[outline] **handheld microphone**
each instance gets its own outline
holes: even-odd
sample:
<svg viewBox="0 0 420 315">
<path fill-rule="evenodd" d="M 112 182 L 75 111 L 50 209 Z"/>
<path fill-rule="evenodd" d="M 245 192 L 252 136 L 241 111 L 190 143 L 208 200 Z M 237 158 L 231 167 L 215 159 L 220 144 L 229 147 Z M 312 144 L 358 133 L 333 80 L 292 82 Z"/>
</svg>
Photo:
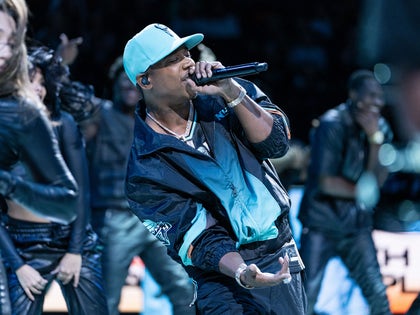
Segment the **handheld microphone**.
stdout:
<svg viewBox="0 0 420 315">
<path fill-rule="evenodd" d="M 194 74 L 191 79 L 196 83 L 196 85 L 200 86 L 223 79 L 235 77 L 240 77 L 244 76 L 257 74 L 268 69 L 267 63 L 262 63 L 254 62 L 250 63 L 232 66 L 228 66 L 224 68 L 216 69 L 212 69 L 212 77 L 203 78 L 198 79 Z"/>
</svg>

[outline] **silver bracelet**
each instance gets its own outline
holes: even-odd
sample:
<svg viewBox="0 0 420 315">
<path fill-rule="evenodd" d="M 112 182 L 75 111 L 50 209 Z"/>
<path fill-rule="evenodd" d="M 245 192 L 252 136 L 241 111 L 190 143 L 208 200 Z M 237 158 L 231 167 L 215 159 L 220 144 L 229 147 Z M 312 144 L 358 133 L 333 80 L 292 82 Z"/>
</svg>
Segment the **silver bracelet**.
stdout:
<svg viewBox="0 0 420 315">
<path fill-rule="evenodd" d="M 229 108 L 233 108 L 237 106 L 240 102 L 241 103 L 246 95 L 246 90 L 241 86 L 239 86 L 240 90 L 239 96 L 235 99 L 232 101 L 227 103 L 227 105 Z"/>
<path fill-rule="evenodd" d="M 235 272 L 235 279 L 238 284 L 242 287 L 246 289 L 253 289 L 254 287 L 249 285 L 243 284 L 240 278 L 241 274 L 246 270 L 247 266 L 245 263 L 241 263 L 240 265 Z"/>
</svg>

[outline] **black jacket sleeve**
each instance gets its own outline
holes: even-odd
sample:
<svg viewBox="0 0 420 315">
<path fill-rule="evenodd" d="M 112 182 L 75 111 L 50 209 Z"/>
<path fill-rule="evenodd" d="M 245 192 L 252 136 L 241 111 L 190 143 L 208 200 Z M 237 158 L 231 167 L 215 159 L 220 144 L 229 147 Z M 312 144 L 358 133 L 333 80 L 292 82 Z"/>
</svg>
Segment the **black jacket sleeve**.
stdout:
<svg viewBox="0 0 420 315">
<path fill-rule="evenodd" d="M 236 78 L 237 82 L 245 88 L 248 96 L 254 100 L 259 105 L 272 115 L 273 119 L 273 127 L 271 132 L 267 139 L 259 143 L 249 143 L 244 133 L 241 125 L 235 115 L 231 115 L 233 116 L 232 128 L 242 141 L 248 145 L 255 155 L 255 156 L 261 160 L 281 157 L 285 155 L 289 149 L 289 142 L 291 137 L 290 132 L 289 120 L 285 113 L 276 105 L 272 103 L 268 96 L 256 85 L 250 81 L 239 78 Z M 232 109 L 232 114 L 234 113 Z"/>
<path fill-rule="evenodd" d="M 25 264 L 21 257 L 19 255 L 12 241 L 6 228 L 4 227 L 3 222 L 1 222 L 0 227 L 0 249 L 2 258 L 9 264 L 14 272 L 18 269 Z"/>
<path fill-rule="evenodd" d="M 90 196 L 89 189 L 89 182 L 87 162 L 85 148 L 82 135 L 76 123 L 71 115 L 65 112 L 62 112 L 60 122 L 57 127 L 58 134 L 60 145 L 60 149 L 64 159 L 76 181 L 79 187 L 79 191 L 76 208 L 77 218 L 72 224 L 72 232 L 68 252 L 73 253 L 81 253 L 83 244 L 83 240 L 85 236 L 86 227 L 90 218 L 90 209 L 89 200 Z"/>
<path fill-rule="evenodd" d="M 55 222 L 67 224 L 75 219 L 75 206 L 77 195 L 77 185 L 72 175 L 69 171 L 59 151 L 57 141 L 47 117 L 37 108 L 2 100 L 0 123 L 0 154 L 2 158 L 0 162 L 0 193 L 6 197 L 22 205 L 36 214 Z M 18 161 L 24 164 L 31 175 L 32 180 L 25 180 L 10 173 L 11 168 Z"/>
</svg>

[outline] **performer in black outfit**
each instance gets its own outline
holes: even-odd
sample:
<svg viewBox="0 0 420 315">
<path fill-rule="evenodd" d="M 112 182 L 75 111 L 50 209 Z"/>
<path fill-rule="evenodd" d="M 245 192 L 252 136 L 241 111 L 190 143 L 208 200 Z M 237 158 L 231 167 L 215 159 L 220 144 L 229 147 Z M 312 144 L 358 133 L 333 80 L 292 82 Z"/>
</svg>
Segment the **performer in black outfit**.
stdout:
<svg viewBox="0 0 420 315">
<path fill-rule="evenodd" d="M 8 35 L 2 32 L 1 44 L 0 87 L 0 150 L 0 194 L 4 197 L 27 207 L 30 211 L 54 221 L 69 223 L 75 219 L 75 209 L 77 193 L 77 185 L 72 175 L 69 171 L 61 155 L 43 104 L 39 101 L 29 85 L 26 49 L 24 41 L 24 34 L 26 26 L 26 4 L 19 0 L 7 0 L 0 6 L 2 14 L 6 17 L 2 21 L 9 29 Z M 31 176 L 31 181 L 25 181 L 10 173 L 11 167 L 19 161 L 24 164 Z M 9 17 L 16 16 L 16 21 Z M 57 210 L 57 203 L 62 206 Z"/>
<path fill-rule="evenodd" d="M 44 47 L 36 47 L 30 55 L 31 64 L 29 72 L 34 90 L 46 104 L 62 154 L 79 187 L 78 203 L 76 209 L 78 218 L 71 224 L 59 224 L 35 215 L 19 204 L 9 200 L 7 214 L 2 214 L 2 221 L 8 234 L 1 237 L 12 241 L 4 241 L 1 249 L 4 255 L 7 270 L 10 296 L 13 314 L 41 314 L 46 291 L 53 279 L 57 279 L 63 293 L 70 314 L 107 314 L 106 302 L 103 290 L 99 248 L 96 235 L 90 227 L 89 186 L 86 155 L 82 136 L 72 116 L 68 113 L 60 111 L 58 93 L 61 81 L 67 79 L 68 69 L 62 66 L 51 50 Z M 12 172 L 25 179 L 27 174 L 22 164 L 17 162 Z"/>
<path fill-rule="evenodd" d="M 380 165 L 378 157 L 379 148 L 382 143 L 391 141 L 392 133 L 387 123 L 380 113 L 384 105 L 383 92 L 382 88 L 370 71 L 360 70 L 353 73 L 349 80 L 347 101 L 328 111 L 320 117 L 311 132 L 311 157 L 305 189 L 299 213 L 299 217 L 303 226 L 301 241 L 301 254 L 306 267 L 307 280 L 305 284 L 308 300 L 308 314 L 312 315 L 328 260 L 338 254 L 349 270 L 350 276 L 357 282 L 369 304 L 372 315 L 383 315 L 390 314 L 385 285 L 383 284 L 372 236 L 372 208 L 358 199 L 357 186 L 362 175 L 369 174 L 373 180 L 371 184 L 381 187 L 387 175 L 386 169 Z"/>
<path fill-rule="evenodd" d="M 5 0 L 0 2 L 0 157 L 0 206 L 3 210 L 6 206 L 6 198 L 25 206 L 31 211 L 54 221 L 69 223 L 75 218 L 75 210 L 77 190 L 76 182 L 62 159 L 50 124 L 45 113 L 45 108 L 32 91 L 29 85 L 25 39 L 28 15 L 28 9 L 24 0 Z M 2 262 L 0 262 L 0 313 L 6 315 L 11 313 L 5 275 Z M 33 181 L 24 181 L 10 173 L 11 167 L 19 161 L 26 165 L 27 170 L 31 173 Z M 0 241 L 1 247 L 6 239 L 1 236 Z M 0 224 L 0 233 L 4 227 Z M 56 204 L 62 204 L 59 209 Z"/>
</svg>

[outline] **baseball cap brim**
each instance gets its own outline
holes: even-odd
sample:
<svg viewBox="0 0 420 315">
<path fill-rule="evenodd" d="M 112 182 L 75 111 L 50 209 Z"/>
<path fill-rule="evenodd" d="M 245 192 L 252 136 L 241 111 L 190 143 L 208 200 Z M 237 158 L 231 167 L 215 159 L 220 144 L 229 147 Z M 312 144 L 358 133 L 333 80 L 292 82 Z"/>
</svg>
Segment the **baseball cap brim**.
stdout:
<svg viewBox="0 0 420 315">
<path fill-rule="evenodd" d="M 152 64 L 146 69 L 145 69 L 143 73 L 147 71 L 147 69 L 171 54 L 175 51 L 182 46 L 184 46 L 189 50 L 193 48 L 199 44 L 203 39 L 204 38 L 203 34 L 198 33 L 192 35 L 181 38 L 178 39 L 174 41 L 172 47 L 166 51 L 162 52 L 162 54 L 158 57 L 157 58 L 158 60 Z"/>
</svg>

